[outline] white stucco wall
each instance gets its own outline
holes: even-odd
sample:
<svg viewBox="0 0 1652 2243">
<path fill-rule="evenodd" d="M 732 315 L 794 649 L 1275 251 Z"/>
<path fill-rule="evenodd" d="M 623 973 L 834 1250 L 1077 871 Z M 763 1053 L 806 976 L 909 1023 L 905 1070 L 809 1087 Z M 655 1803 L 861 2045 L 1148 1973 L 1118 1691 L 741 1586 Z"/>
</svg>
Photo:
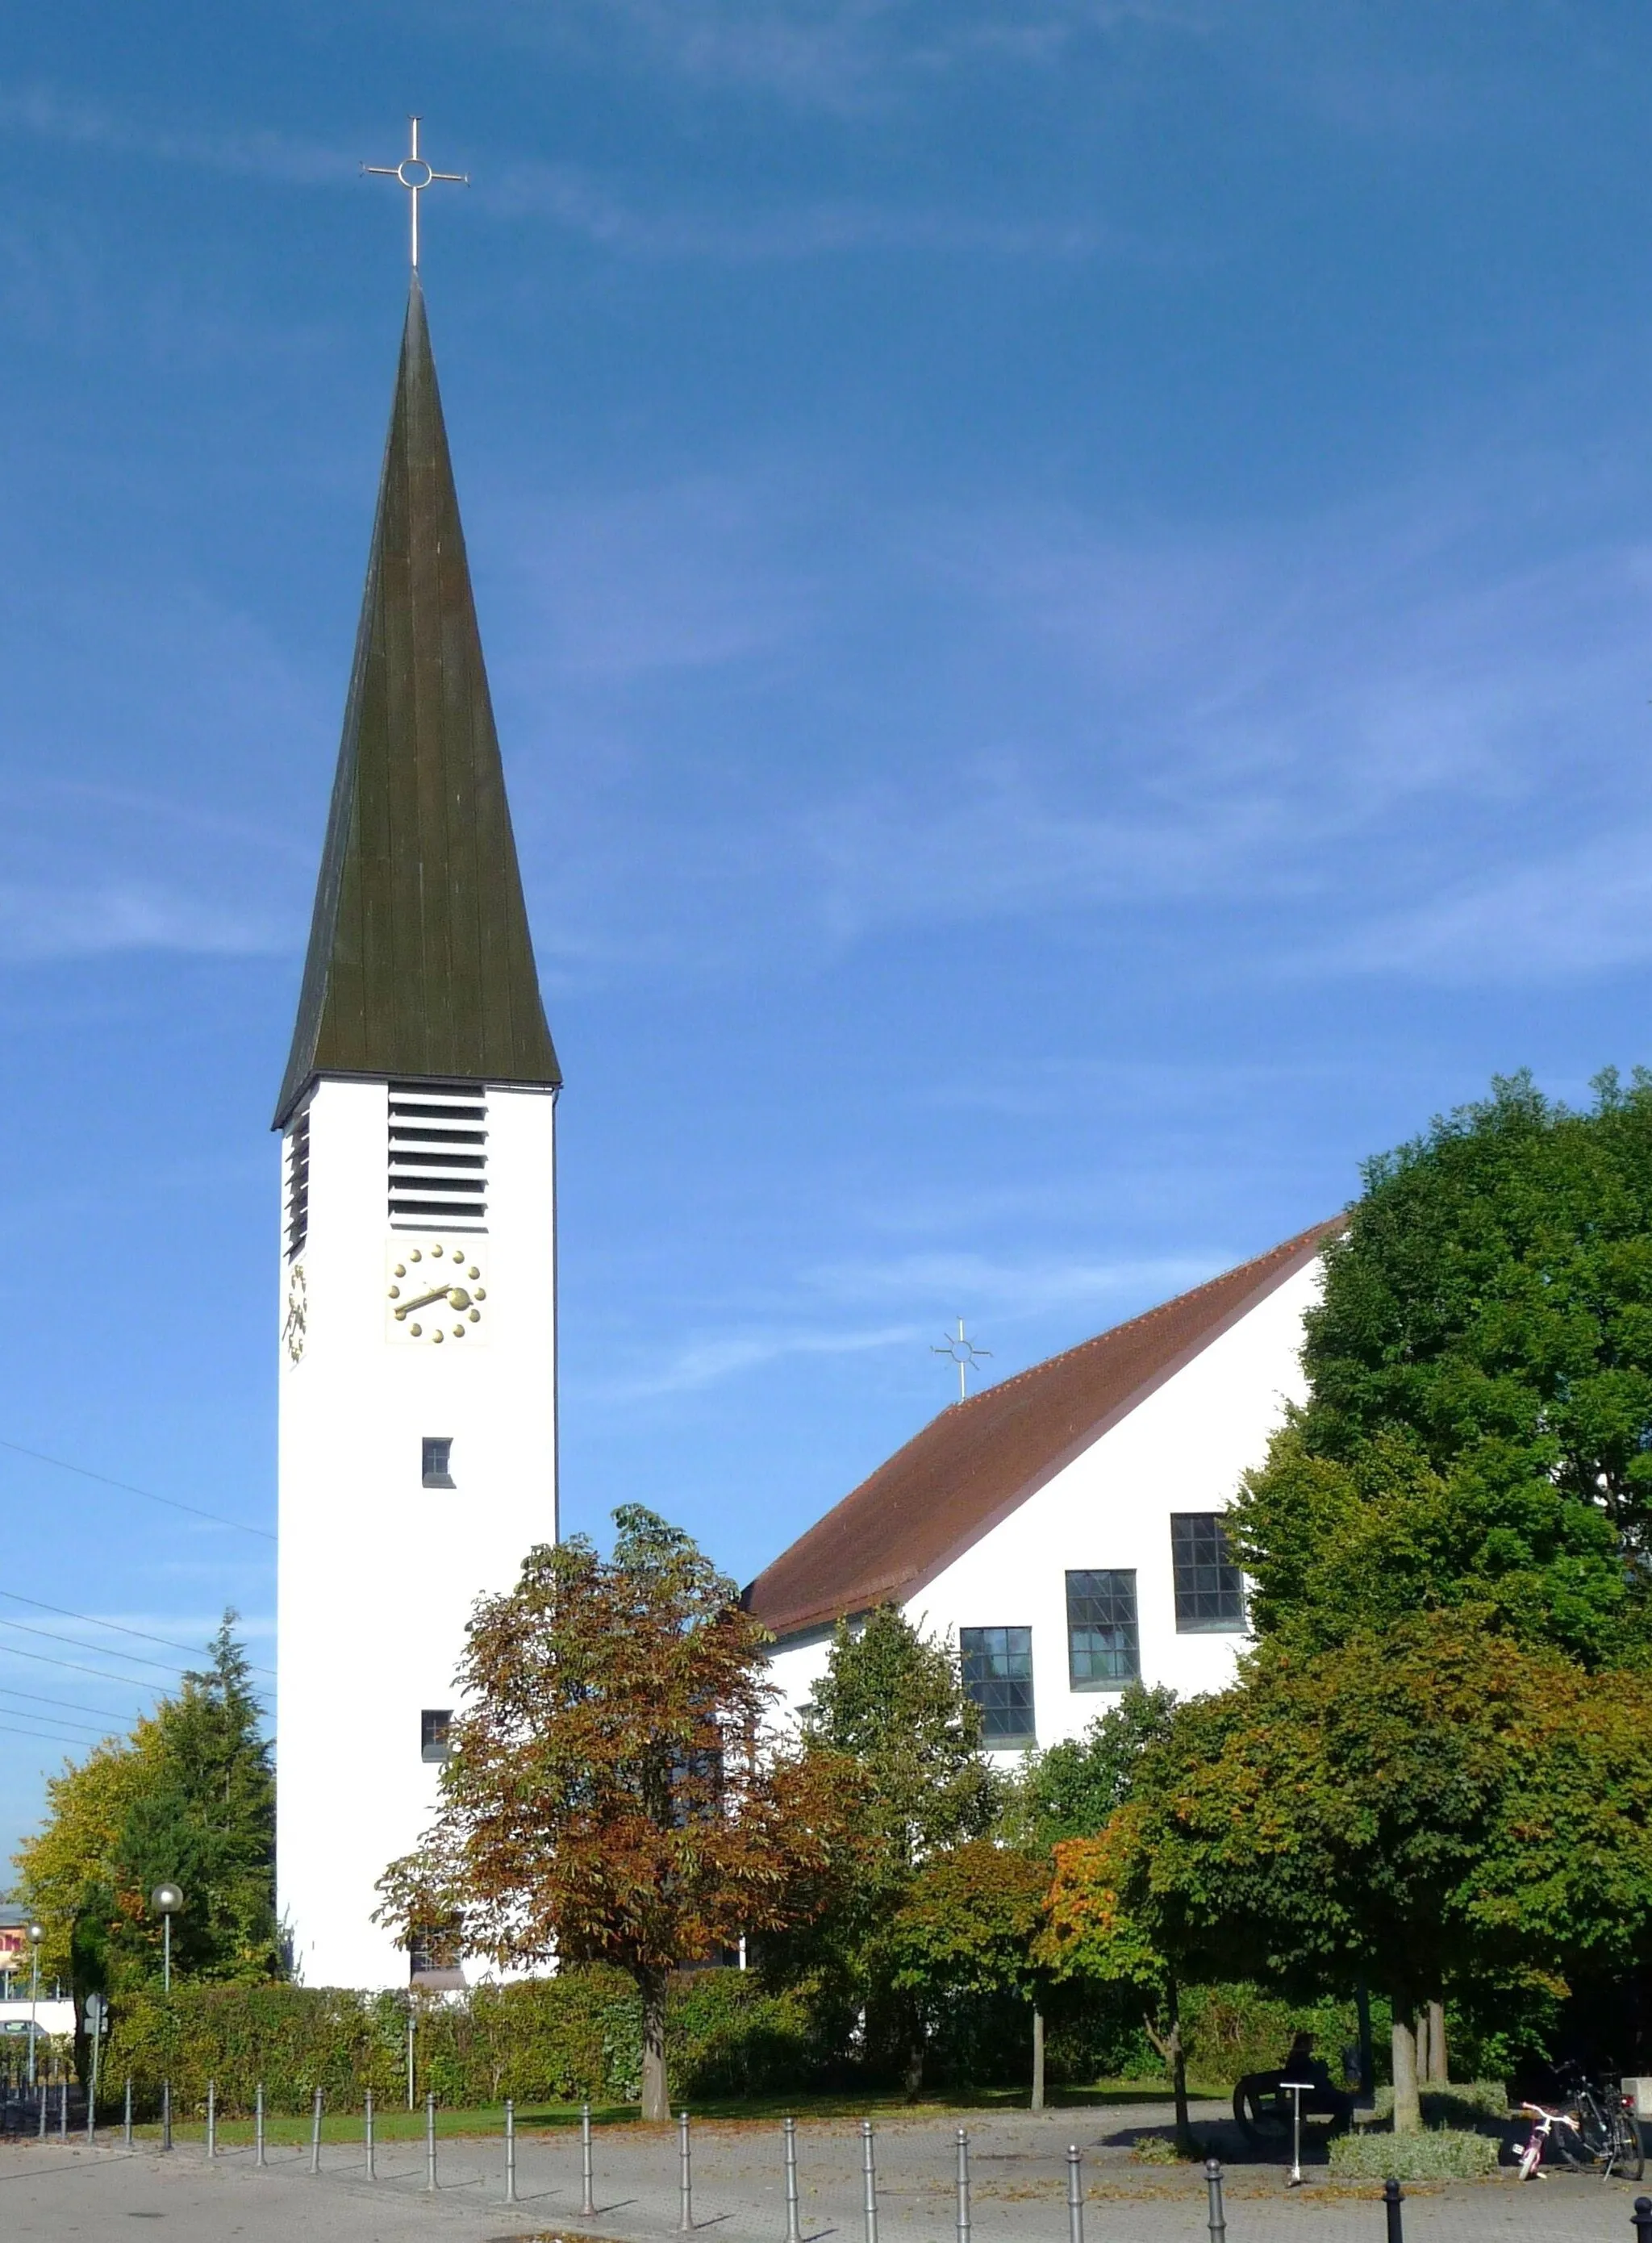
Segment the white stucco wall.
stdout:
<svg viewBox="0 0 1652 2243">
<path fill-rule="evenodd" d="M 407 1984 L 408 1955 L 370 1920 L 383 1867 L 416 1842 L 435 1803 L 438 1768 L 421 1759 L 420 1713 L 455 1705 L 453 1674 L 475 1596 L 509 1586 L 529 1546 L 556 1539 L 554 1097 L 543 1092 L 488 1089 L 488 1221 L 483 1233 L 391 1229 L 387 1212 L 387 1090 L 384 1083 L 322 1081 L 311 1100 L 309 1234 L 300 1254 L 308 1305 L 305 1350 L 297 1364 L 280 1347 L 280 1510 L 277 1721 L 279 1895 L 305 1982 L 374 1988 Z M 437 1241 L 462 1244 L 485 1274 L 484 1318 L 461 1344 L 415 1342 L 386 1315 L 389 1261 Z M 423 1436 L 451 1437 L 453 1490 L 421 1486 Z M 286 1318 L 292 1267 L 282 1242 L 277 1328 Z"/>
<path fill-rule="evenodd" d="M 1172 1512 L 1221 1512 L 1236 1493 L 1242 1472 L 1260 1460 L 1288 1402 L 1306 1394 L 1298 1359 L 1304 1313 L 1318 1294 L 1317 1261 L 1285 1282 L 1001 1523 L 960 1556 L 904 1606 L 907 1618 L 928 1633 L 954 1634 L 965 1627 L 1030 1627 L 1037 1742 L 1042 1748 L 1081 1732 L 1114 1701 L 1115 1692 L 1069 1687 L 1064 1575 L 1069 1569 L 1132 1569 L 1136 1575 L 1142 1681 L 1190 1694 L 1222 1687 L 1250 1639 L 1240 1633 L 1177 1633 L 1175 1616 L 1170 1520 Z M 776 1645 L 770 1668 L 788 1712 L 806 1702 L 830 1651 L 829 1629 Z"/>
</svg>

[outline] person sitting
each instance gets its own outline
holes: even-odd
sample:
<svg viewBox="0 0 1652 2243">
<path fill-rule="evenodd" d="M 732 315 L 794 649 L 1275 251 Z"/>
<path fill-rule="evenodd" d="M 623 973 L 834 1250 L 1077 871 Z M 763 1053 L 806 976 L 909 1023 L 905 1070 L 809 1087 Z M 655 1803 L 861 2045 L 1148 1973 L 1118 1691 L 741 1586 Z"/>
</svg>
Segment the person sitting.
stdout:
<svg viewBox="0 0 1652 2243">
<path fill-rule="evenodd" d="M 1298 2031 L 1294 2037 L 1279 2075 L 1282 2085 L 1293 2082 L 1311 2089 L 1301 2098 L 1304 2113 L 1317 2112 L 1330 2114 L 1340 2128 L 1351 2124 L 1354 2098 L 1333 2084 L 1327 2065 L 1314 2055 L 1314 2036 L 1307 2031 Z"/>
</svg>

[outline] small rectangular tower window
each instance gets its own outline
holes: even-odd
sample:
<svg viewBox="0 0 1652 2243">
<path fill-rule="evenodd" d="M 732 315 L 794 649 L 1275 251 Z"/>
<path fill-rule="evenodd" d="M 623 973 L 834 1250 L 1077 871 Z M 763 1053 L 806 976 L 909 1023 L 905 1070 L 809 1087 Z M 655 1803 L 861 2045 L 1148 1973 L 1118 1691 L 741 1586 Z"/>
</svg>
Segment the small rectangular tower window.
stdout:
<svg viewBox="0 0 1652 2243">
<path fill-rule="evenodd" d="M 1170 1522 L 1177 1625 L 1178 1632 L 1243 1632 L 1245 1625 L 1243 1574 L 1232 1559 L 1220 1513 L 1172 1513 Z"/>
<path fill-rule="evenodd" d="M 425 1488 L 450 1489 L 456 1485 L 451 1473 L 451 1455 L 453 1442 L 450 1437 L 423 1437 L 421 1444 L 422 1458 L 421 1473 L 422 1485 Z"/>
<path fill-rule="evenodd" d="M 428 1762 L 447 1761 L 451 1753 L 449 1736 L 452 1716 L 450 1709 L 424 1709 L 421 1714 L 421 1759 Z"/>
<path fill-rule="evenodd" d="M 389 1221 L 397 1229 L 482 1229 L 486 1218 L 487 1162 L 486 1100 L 482 1086 L 392 1081 L 388 1087 L 388 1192 Z"/>
<path fill-rule="evenodd" d="M 960 1629 L 961 1678 L 966 1693 L 983 1711 L 983 1742 L 989 1748 L 1035 1742 L 1035 1730 L 1029 1627 L 994 1627 Z"/>
<path fill-rule="evenodd" d="M 1093 1570 L 1069 1571 L 1066 1574 L 1070 1687 L 1076 1692 L 1120 1688 L 1139 1677 L 1140 1665 L 1136 1577 L 1134 1570 Z"/>
<path fill-rule="evenodd" d="M 284 1139 L 284 1221 L 286 1252 L 291 1259 L 303 1249 L 307 1236 L 310 1133 L 307 1105 L 293 1121 Z"/>
</svg>

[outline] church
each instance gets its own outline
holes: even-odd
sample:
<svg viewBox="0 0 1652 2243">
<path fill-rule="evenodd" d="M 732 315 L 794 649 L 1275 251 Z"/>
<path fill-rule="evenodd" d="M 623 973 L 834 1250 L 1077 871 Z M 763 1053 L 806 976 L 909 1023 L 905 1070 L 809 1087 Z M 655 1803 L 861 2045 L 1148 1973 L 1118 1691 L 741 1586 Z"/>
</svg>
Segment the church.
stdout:
<svg viewBox="0 0 1652 2243">
<path fill-rule="evenodd" d="M 371 1922 L 383 1868 L 415 1842 L 433 1812 L 466 1620 L 478 1595 L 509 1586 L 528 1548 L 557 1537 L 556 1105 L 562 1078 L 539 990 L 421 286 L 415 263 L 347 705 L 292 1047 L 274 1116 L 283 1150 L 279 1271 L 278 1889 L 297 1974 L 307 1984 L 374 1987 L 449 1977 Z"/>
<path fill-rule="evenodd" d="M 453 1677 L 474 1600 L 509 1586 L 528 1548 L 557 1536 L 556 1110 L 562 1079 L 537 980 L 421 290 L 415 262 L 297 1020 L 273 1121 L 281 1140 L 279 1326 L 278 1887 L 297 1976 L 314 1986 L 454 1985 L 460 1974 L 373 1922 L 378 1878 L 432 1819 L 452 1714 Z M 993 1751 L 1010 1755 L 1077 1734 L 1132 1680 L 1194 1692 L 1222 1687 L 1247 1640 L 1244 1582 L 1225 1542 L 1221 1514 L 1300 1387 L 1301 1319 L 1316 1297 L 1323 1223 L 1206 1284 L 946 1410 L 759 1575 L 745 1600 L 773 1634 L 772 1674 L 793 1714 L 807 1704 L 838 1622 L 892 1602 L 926 1630 L 952 1636 Z"/>
<path fill-rule="evenodd" d="M 777 1639 L 770 1663 L 783 1710 L 796 1717 L 824 1670 L 836 1625 L 891 1604 L 923 1633 L 949 1636 L 958 1649 L 965 1688 L 981 1707 L 986 1747 L 1008 1755 L 1077 1735 L 1131 1682 L 1166 1686 L 1184 1695 L 1222 1688 L 1249 1642 L 1244 1579 L 1226 1544 L 1222 1515 L 1291 1403 L 1306 1398 L 1299 1359 L 1305 1313 L 1318 1297 L 1320 1249 L 1341 1223 L 1323 1223 L 1171 1301 L 947 1408 L 758 1575 L 742 1600 Z"/>
</svg>

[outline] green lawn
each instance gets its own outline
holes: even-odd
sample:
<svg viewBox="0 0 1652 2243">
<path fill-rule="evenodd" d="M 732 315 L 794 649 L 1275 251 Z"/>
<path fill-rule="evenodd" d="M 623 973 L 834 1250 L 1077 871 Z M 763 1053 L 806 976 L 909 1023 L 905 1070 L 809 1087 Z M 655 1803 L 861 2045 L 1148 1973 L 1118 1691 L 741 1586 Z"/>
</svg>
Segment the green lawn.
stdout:
<svg viewBox="0 0 1652 2243">
<path fill-rule="evenodd" d="M 912 2101 L 893 2092 L 885 2095 L 814 2094 L 691 2101 L 692 2117 L 708 2121 L 776 2124 L 787 2114 L 802 2120 L 911 2116 L 914 2112 L 999 2111 L 1026 2107 L 1026 2089 L 928 2091 Z M 1052 2087 L 1047 2099 L 1050 2108 L 1096 2107 L 1138 2103 L 1170 2104 L 1171 2092 L 1162 2078 L 1142 2081 L 1108 2079 L 1083 2087 Z M 439 2138 L 503 2133 L 503 2105 L 461 2108 L 437 2107 L 436 2129 Z M 412 2112 L 402 2105 L 374 2107 L 374 2139 L 386 2144 L 422 2140 L 427 2125 L 422 2103 Z M 579 2105 L 535 2103 L 518 2106 L 515 2118 L 519 2133 L 578 2130 Z M 265 2138 L 271 2148 L 307 2145 L 312 2136 L 309 2113 L 267 2116 Z M 328 2112 L 322 2118 L 324 2145 L 362 2144 L 364 2119 L 360 2112 Z M 222 2117 L 217 2124 L 218 2140 L 226 2149 L 252 2145 L 254 2132 L 252 2118 Z M 592 2106 L 593 2125 L 603 2126 L 640 2124 L 636 2105 L 603 2105 Z M 174 2120 L 174 2143 L 204 2145 L 204 2118 L 194 2112 Z M 158 2124 L 136 2125 L 134 2138 L 149 2144 L 159 2141 Z M 99 2123 L 105 2132 L 111 2130 L 106 2112 Z"/>
</svg>

